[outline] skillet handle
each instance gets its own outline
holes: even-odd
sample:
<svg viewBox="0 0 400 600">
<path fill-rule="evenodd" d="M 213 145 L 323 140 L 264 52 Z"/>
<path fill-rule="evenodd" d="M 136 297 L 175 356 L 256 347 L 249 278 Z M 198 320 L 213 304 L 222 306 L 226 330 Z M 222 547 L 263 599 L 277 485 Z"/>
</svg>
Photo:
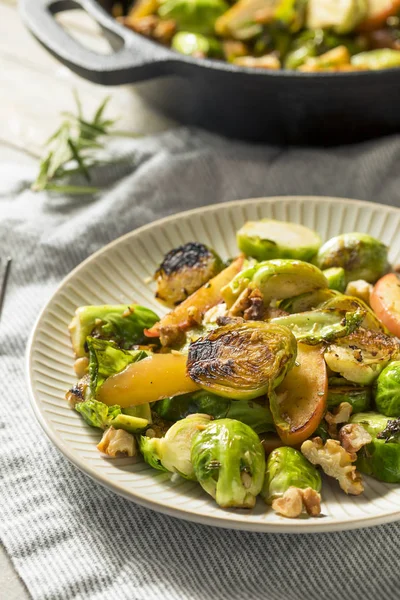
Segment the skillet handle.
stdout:
<svg viewBox="0 0 400 600">
<path fill-rule="evenodd" d="M 26 25 L 42 45 L 60 61 L 79 75 L 96 83 L 104 85 L 117 85 L 141 81 L 159 76 L 164 74 L 166 62 L 170 56 L 169 50 L 127 29 L 110 16 L 95 0 L 20 0 L 19 5 L 21 16 Z M 104 30 L 118 42 L 120 49 L 108 55 L 99 54 L 85 47 L 67 33 L 54 17 L 58 12 L 79 8 L 84 10 L 94 18 Z"/>
</svg>

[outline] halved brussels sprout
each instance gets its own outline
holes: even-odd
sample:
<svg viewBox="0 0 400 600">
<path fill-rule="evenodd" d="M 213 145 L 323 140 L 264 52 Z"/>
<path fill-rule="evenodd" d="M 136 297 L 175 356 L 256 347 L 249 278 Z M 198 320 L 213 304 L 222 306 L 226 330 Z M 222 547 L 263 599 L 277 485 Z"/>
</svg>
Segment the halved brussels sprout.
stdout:
<svg viewBox="0 0 400 600">
<path fill-rule="evenodd" d="M 338 295 L 338 292 L 327 288 L 323 288 L 312 292 L 308 292 L 283 300 L 279 304 L 279 308 L 291 314 L 299 313 L 316 309 L 323 305 L 327 301 Z"/>
<path fill-rule="evenodd" d="M 151 438 L 143 436 L 140 437 L 139 447 L 145 461 L 154 468 L 179 474 L 188 479 L 196 479 L 192 465 L 191 458 L 191 453 L 192 441 L 195 435 L 207 427 L 212 419 L 209 415 L 201 414 L 193 414 L 183 419 L 178 421 L 168 429 L 164 437 L 160 438 L 155 437 Z"/>
<path fill-rule="evenodd" d="M 340 309 L 352 312 L 359 310 L 363 311 L 365 314 L 362 324 L 362 328 L 377 331 L 382 331 L 382 324 L 370 307 L 361 299 L 353 296 L 349 296 L 341 294 L 338 294 L 321 304 L 320 309 Z"/>
<path fill-rule="evenodd" d="M 262 261 L 278 258 L 292 258 L 306 261 L 312 259 L 317 252 L 322 243 L 319 235 L 312 230 L 299 224 L 283 222 L 270 219 L 263 219 L 259 221 L 248 221 L 237 233 L 237 242 L 239 249 L 247 255 Z"/>
<path fill-rule="evenodd" d="M 132 433 L 136 433 L 144 430 L 149 425 L 149 421 L 143 418 L 122 414 L 119 406 L 108 406 L 101 402 L 94 400 L 86 400 L 75 405 L 75 410 L 81 414 L 88 425 L 104 430 L 111 426 L 117 429 L 123 429 Z"/>
<path fill-rule="evenodd" d="M 272 451 L 267 461 L 264 483 L 261 493 L 267 504 L 272 504 L 273 500 L 282 496 L 290 487 L 294 487 L 302 489 L 311 488 L 317 492 L 321 492 L 321 477 L 318 470 L 297 450 L 293 448 L 285 446 Z"/>
<path fill-rule="evenodd" d="M 72 345 L 76 357 L 86 356 L 86 337 L 91 336 L 112 341 L 125 350 L 135 345 L 145 342 L 144 330 L 153 326 L 159 319 L 157 315 L 149 309 L 138 305 L 124 305 L 82 306 L 77 309 L 69 327 Z"/>
<path fill-rule="evenodd" d="M 222 291 L 222 296 L 228 307 L 232 306 L 241 293 L 248 287 L 259 289 L 263 295 L 265 306 L 269 305 L 272 299 L 281 300 L 305 293 L 328 287 L 327 281 L 322 272 L 312 264 L 297 260 L 285 259 L 274 259 L 251 266 L 237 274 Z"/>
<path fill-rule="evenodd" d="M 351 416 L 350 423 L 360 423 L 368 432 L 373 437 L 372 442 L 363 447 L 357 454 L 357 468 L 362 472 L 384 482 L 393 483 L 400 483 L 400 443 L 385 440 L 378 436 L 388 427 L 389 418 L 374 412 L 366 412 Z"/>
<path fill-rule="evenodd" d="M 309 311 L 276 318 L 272 319 L 270 322 L 288 327 L 292 331 L 298 342 L 302 342 L 309 345 L 316 345 L 324 341 L 331 342 L 337 339 L 347 336 L 356 330 L 363 321 L 365 313 L 359 309 L 354 312 L 349 312 L 345 310 L 333 309 L 318 309 L 320 310 Z"/>
<path fill-rule="evenodd" d="M 190 242 L 176 248 L 167 253 L 156 272 L 154 277 L 157 283 L 156 297 L 173 306 L 180 303 L 221 271 L 224 265 L 221 259 L 214 251 L 203 244 L 195 242 Z M 195 38 L 198 37 L 207 41 L 207 38 L 194 34 L 179 32 L 174 39 L 178 36 L 192 36 L 192 42 L 196 42 Z"/>
<path fill-rule="evenodd" d="M 169 421 L 176 421 L 194 413 L 199 413 L 211 415 L 216 419 L 229 418 L 238 420 L 250 426 L 257 433 L 274 432 L 275 430 L 272 414 L 268 406 L 261 404 L 256 401 L 247 401 L 233 400 L 222 397 L 205 390 L 200 390 L 191 394 L 186 394 L 173 398 L 169 398 L 159 401 L 153 405 L 153 409 L 160 417 Z"/>
<path fill-rule="evenodd" d="M 387 443 L 393 442 L 394 443 L 400 443 L 400 418 L 396 418 L 398 419 L 389 420 L 384 430 L 377 435 L 377 439 L 383 439 Z"/>
<path fill-rule="evenodd" d="M 387 365 L 390 361 L 399 356 L 400 346 L 398 341 L 394 338 L 379 332 L 360 329 L 347 337 L 339 340 L 328 348 L 325 353 L 325 360 L 327 364 L 332 371 L 337 372 L 350 381 L 364 385 L 369 385 L 377 378 L 379 374 Z"/>
<path fill-rule="evenodd" d="M 216 37 L 205 36 L 201 34 L 181 31 L 172 37 L 171 47 L 182 54 L 190 56 L 203 57 L 208 57 L 220 58 L 223 54 L 223 50 L 221 42 Z M 185 287 L 180 287 L 182 300 L 201 286 L 198 286 L 190 291 Z M 206 282 L 209 278 L 202 281 L 201 285 Z M 157 293 L 158 297 L 160 297 L 160 292 Z M 204 246 L 201 244 L 196 244 L 199 246 Z M 172 304 L 176 304 L 175 300 Z"/>
<path fill-rule="evenodd" d="M 241 323 L 233 323 L 219 328 L 192 343 L 189 348 L 187 364 L 187 371 L 192 380 L 202 387 L 222 396 L 238 400 L 251 400 L 269 392 L 277 386 L 295 363 L 297 351 L 297 344 L 295 338 L 288 328 L 277 324 L 255 321 L 248 321 Z"/>
<path fill-rule="evenodd" d="M 382 48 L 359 53 L 351 57 L 351 64 L 359 68 L 364 68 L 367 70 L 376 70 L 400 67 L 400 50 L 398 50 L 387 48 Z"/>
<path fill-rule="evenodd" d="M 196 478 L 206 492 L 212 496 L 221 507 L 251 508 L 255 505 L 256 497 L 261 491 L 264 479 L 265 469 L 265 452 L 257 435 L 250 427 L 239 421 L 231 419 L 220 419 L 209 424 L 203 431 L 199 431 L 193 439 L 191 458 Z"/>
<path fill-rule="evenodd" d="M 346 278 L 344 269 L 340 267 L 333 267 L 322 271 L 327 280 L 329 288 L 337 291 L 343 293 L 346 287 Z"/>
<path fill-rule="evenodd" d="M 331 238 L 320 248 L 315 261 L 318 267 L 324 270 L 333 267 L 341 267 L 345 270 L 346 276 L 346 283 L 354 280 L 363 279 L 368 282 L 373 283 L 385 273 L 388 264 L 387 259 L 388 248 L 378 240 L 369 235 L 362 233 L 347 233 Z"/>
<path fill-rule="evenodd" d="M 350 32 L 367 16 L 367 0 L 340 0 L 333 2 L 330 0 L 309 0 L 308 4 L 307 19 L 306 23 L 308 29 L 315 29 L 319 28 L 326 29 L 331 29 L 340 34 L 345 34 Z"/>
<path fill-rule="evenodd" d="M 227 11 L 230 6 L 223 0 L 163 0 L 158 10 L 159 16 L 163 19 L 171 19 L 176 22 L 178 29 L 185 31 L 207 35 L 212 35 L 214 32 L 214 25 L 217 19 Z"/>
<path fill-rule="evenodd" d="M 375 395 L 375 402 L 377 410 L 384 415 L 390 417 L 400 417 L 400 361 L 393 361 L 381 372 L 376 382 Z"/>
<path fill-rule="evenodd" d="M 349 385 L 347 381 L 347 385 L 328 387 L 328 395 L 327 404 L 329 410 L 340 405 L 341 403 L 346 402 L 352 406 L 352 414 L 366 411 L 370 408 L 372 396 L 372 390 L 368 387 L 360 387 Z"/>
</svg>

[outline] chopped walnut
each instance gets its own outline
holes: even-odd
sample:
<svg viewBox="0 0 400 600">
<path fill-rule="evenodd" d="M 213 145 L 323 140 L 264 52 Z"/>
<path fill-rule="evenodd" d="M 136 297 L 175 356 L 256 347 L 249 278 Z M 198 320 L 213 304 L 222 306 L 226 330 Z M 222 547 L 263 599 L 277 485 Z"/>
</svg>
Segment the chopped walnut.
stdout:
<svg viewBox="0 0 400 600">
<path fill-rule="evenodd" d="M 348 422 L 350 418 L 352 411 L 352 407 L 350 403 L 346 402 L 342 402 L 331 412 L 328 411 L 325 416 L 325 419 L 328 424 L 328 431 L 331 437 L 337 439 L 337 425 Z"/>
<path fill-rule="evenodd" d="M 179 326 L 173 325 L 168 326 L 160 326 L 160 341 L 162 346 L 171 346 L 175 344 L 184 343 L 185 338 L 185 334 Z"/>
<path fill-rule="evenodd" d="M 222 303 L 218 304 L 207 310 L 203 317 L 203 324 L 212 324 L 217 323 L 217 319 L 226 315 L 227 311 L 226 303 Z"/>
<path fill-rule="evenodd" d="M 339 439 L 341 444 L 345 450 L 351 454 L 356 454 L 363 446 L 368 444 L 372 441 L 372 437 L 365 429 L 361 424 L 352 423 L 345 425 L 340 429 L 339 434 Z"/>
<path fill-rule="evenodd" d="M 356 280 L 348 283 L 345 292 L 346 295 L 356 297 L 362 300 L 369 306 L 370 304 L 370 297 L 373 287 L 371 284 L 364 280 Z"/>
<path fill-rule="evenodd" d="M 84 357 L 77 358 L 74 363 L 74 370 L 78 378 L 82 378 L 87 374 L 89 365 L 89 361 L 88 357 L 84 356 Z"/>
<path fill-rule="evenodd" d="M 283 495 L 282 497 L 275 499 L 272 503 L 272 508 L 281 515 L 290 518 L 298 518 L 305 509 L 310 516 L 317 516 L 321 513 L 320 503 L 321 499 L 320 494 L 311 488 L 302 489 L 294 487 L 290 487 Z"/>
<path fill-rule="evenodd" d="M 85 401 L 86 392 L 89 386 L 90 382 L 89 374 L 88 376 L 87 374 L 79 380 L 70 390 L 68 390 L 65 397 L 70 407 L 74 408 L 77 403 Z"/>
<path fill-rule="evenodd" d="M 251 288 L 247 287 L 239 296 L 230 309 L 227 315 L 233 317 L 239 316 L 243 316 L 244 311 L 250 306 L 249 297 L 251 293 Z"/>
<path fill-rule="evenodd" d="M 341 488 L 348 494 L 357 495 L 361 494 L 364 489 L 362 482 L 361 475 L 356 471 L 356 467 L 351 464 L 357 456 L 348 452 L 341 446 L 338 440 L 328 439 L 324 445 L 321 438 L 317 437 L 310 440 L 306 440 L 301 447 L 301 451 L 306 458 L 314 465 L 320 465 L 326 474 L 337 479 Z"/>
<path fill-rule="evenodd" d="M 251 291 L 248 299 L 249 301 L 249 306 L 244 312 L 244 319 L 249 320 L 263 320 L 265 311 L 264 306 L 264 302 L 262 293 L 257 289 Z"/>
<path fill-rule="evenodd" d="M 136 444 L 133 435 L 122 429 L 116 429 L 110 426 L 104 433 L 100 442 L 97 446 L 99 451 L 111 457 L 119 457 L 124 456 L 133 457 L 136 453 Z"/>
</svg>

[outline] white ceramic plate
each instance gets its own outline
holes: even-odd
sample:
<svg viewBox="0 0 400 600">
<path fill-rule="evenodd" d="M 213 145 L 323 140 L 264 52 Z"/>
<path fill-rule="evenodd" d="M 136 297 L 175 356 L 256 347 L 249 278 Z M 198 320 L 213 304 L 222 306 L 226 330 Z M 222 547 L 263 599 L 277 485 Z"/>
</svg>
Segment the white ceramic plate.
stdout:
<svg viewBox="0 0 400 600">
<path fill-rule="evenodd" d="M 343 232 L 358 231 L 370 233 L 390 246 L 391 262 L 400 262 L 400 210 L 382 205 L 327 197 L 276 197 L 237 201 L 184 212 L 140 228 L 111 243 L 84 261 L 63 281 L 40 315 L 28 344 L 28 373 L 33 409 L 45 432 L 62 453 L 80 469 L 101 484 L 129 499 L 150 508 L 177 517 L 216 526 L 267 532 L 309 532 L 338 530 L 369 526 L 400 519 L 400 487 L 367 478 L 364 495 L 357 497 L 346 496 L 335 482 L 324 481 L 322 514 L 320 518 L 289 520 L 278 516 L 260 500 L 254 510 L 223 510 L 195 483 L 178 478 L 171 480 L 169 475 L 151 469 L 140 459 L 106 459 L 95 449 L 100 436 L 95 429 L 86 426 L 79 414 L 69 408 L 64 398 L 65 391 L 74 383 L 73 359 L 67 327 L 77 305 L 134 302 L 150 307 L 162 315 L 165 311 L 154 298 L 153 283 L 147 283 L 163 255 L 175 246 L 190 241 L 201 241 L 211 246 L 225 258 L 236 254 L 235 231 L 247 220 L 265 217 L 300 223 L 317 230 L 324 240 Z"/>
</svg>

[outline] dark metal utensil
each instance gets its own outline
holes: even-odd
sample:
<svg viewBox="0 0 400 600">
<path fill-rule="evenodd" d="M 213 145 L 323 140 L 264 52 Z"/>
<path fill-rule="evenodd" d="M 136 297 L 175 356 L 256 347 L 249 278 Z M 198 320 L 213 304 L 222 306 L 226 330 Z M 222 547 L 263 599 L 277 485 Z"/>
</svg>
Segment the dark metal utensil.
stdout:
<svg viewBox="0 0 400 600">
<path fill-rule="evenodd" d="M 6 292 L 7 284 L 9 277 L 11 266 L 12 261 L 11 257 L 7 257 L 5 267 L 4 267 L 1 279 L 0 286 L 0 318 L 1 318 L 4 301 Z"/>
</svg>

